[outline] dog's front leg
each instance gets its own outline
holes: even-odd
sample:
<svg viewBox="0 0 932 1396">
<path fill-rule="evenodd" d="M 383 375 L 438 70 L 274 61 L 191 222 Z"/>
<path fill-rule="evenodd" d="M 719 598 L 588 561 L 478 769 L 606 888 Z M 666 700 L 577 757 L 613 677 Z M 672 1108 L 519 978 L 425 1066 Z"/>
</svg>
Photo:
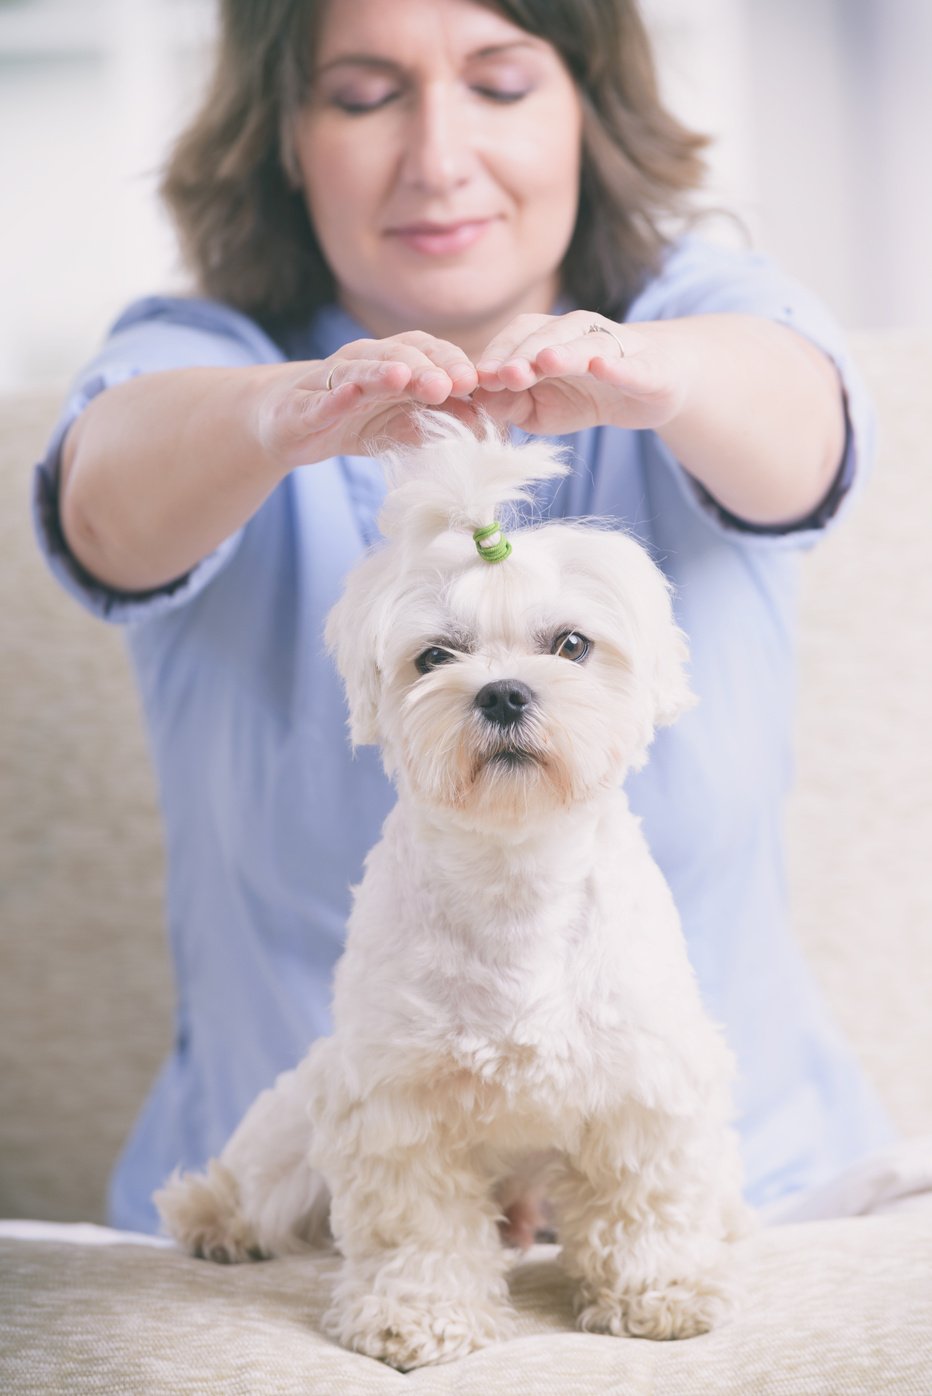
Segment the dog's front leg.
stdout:
<svg viewBox="0 0 932 1396">
<path fill-rule="evenodd" d="M 509 1335 L 512 1320 L 504 1274 L 507 1261 L 496 1226 L 497 1210 L 485 1180 L 461 1158 L 451 1156 L 434 1137 L 401 1143 L 391 1136 L 397 1105 L 370 1099 L 358 1109 L 371 1119 L 357 1130 L 354 1150 L 323 1136 L 315 1144 L 314 1163 L 323 1170 L 332 1191 L 331 1228 L 345 1260 L 324 1325 L 329 1334 L 345 1346 L 403 1369 L 448 1361 Z M 378 1135 L 378 1152 L 370 1152 L 365 1140 L 374 1130 Z"/>
<path fill-rule="evenodd" d="M 740 1199 L 734 1142 L 728 1132 L 634 1107 L 615 1121 L 599 1123 L 574 1157 L 567 1160 L 553 1187 L 565 1268 L 577 1283 L 578 1325 L 585 1330 L 658 1339 L 683 1338 L 705 1332 L 730 1316 L 734 1305 L 733 1257 L 728 1242 L 737 1238 L 747 1214 Z"/>
</svg>

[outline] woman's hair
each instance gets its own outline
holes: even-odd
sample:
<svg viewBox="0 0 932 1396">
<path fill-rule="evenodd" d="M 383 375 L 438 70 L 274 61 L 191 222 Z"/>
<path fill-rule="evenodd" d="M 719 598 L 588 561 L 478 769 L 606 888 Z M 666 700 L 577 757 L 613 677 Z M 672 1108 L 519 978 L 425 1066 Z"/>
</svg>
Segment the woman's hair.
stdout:
<svg viewBox="0 0 932 1396">
<path fill-rule="evenodd" d="M 333 296 L 333 279 L 321 253 L 295 176 L 290 134 L 291 119 L 309 93 L 317 36 L 325 5 L 340 0 L 221 0 L 221 36 L 213 79 L 201 111 L 175 144 L 160 189 L 177 225 L 183 255 L 196 274 L 200 291 L 244 311 L 274 331 L 301 321 Z M 574 302 L 586 308 L 620 318 L 649 276 L 657 270 L 676 224 L 682 226 L 690 195 L 703 179 L 706 138 L 686 129 L 662 106 L 650 46 L 635 0 L 477 0 L 556 48 L 578 86 L 583 112 L 581 183 L 577 221 L 562 269 L 562 287 Z"/>
</svg>

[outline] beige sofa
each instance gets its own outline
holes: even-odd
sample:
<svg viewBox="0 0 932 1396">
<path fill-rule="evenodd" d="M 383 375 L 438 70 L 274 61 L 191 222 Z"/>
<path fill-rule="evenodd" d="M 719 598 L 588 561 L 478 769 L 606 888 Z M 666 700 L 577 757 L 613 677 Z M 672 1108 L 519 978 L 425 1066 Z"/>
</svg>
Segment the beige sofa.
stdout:
<svg viewBox="0 0 932 1396">
<path fill-rule="evenodd" d="M 0 1238 L 0 1391 L 7 1393 L 319 1393 L 338 1396 L 398 1390 L 466 1396 L 621 1393 L 808 1393 L 932 1393 L 932 1207 L 766 1229 L 746 1244 L 743 1313 L 728 1328 L 686 1343 L 660 1344 L 576 1334 L 552 1249 L 538 1248 L 515 1270 L 513 1288 L 521 1326 L 520 1337 L 451 1366 L 404 1375 L 329 1345 L 315 1328 L 336 1262 L 293 1259 L 225 1269 L 141 1246 Z M 118 633 L 84 615 L 48 578 L 34 551 L 27 511 L 28 474 L 57 407 L 54 395 L 0 399 L 0 555 L 3 681 L 0 690 L 0 1217 L 100 1222 L 108 1169 L 170 1038 L 170 983 L 161 927 L 161 845 L 140 722 Z M 932 831 L 932 575 L 932 334 L 862 336 L 856 350 L 881 412 L 881 461 L 855 515 L 805 562 L 798 790 L 789 814 L 795 921 L 837 1016 L 905 1135 L 932 1133 L 932 883 L 928 871 Z"/>
</svg>

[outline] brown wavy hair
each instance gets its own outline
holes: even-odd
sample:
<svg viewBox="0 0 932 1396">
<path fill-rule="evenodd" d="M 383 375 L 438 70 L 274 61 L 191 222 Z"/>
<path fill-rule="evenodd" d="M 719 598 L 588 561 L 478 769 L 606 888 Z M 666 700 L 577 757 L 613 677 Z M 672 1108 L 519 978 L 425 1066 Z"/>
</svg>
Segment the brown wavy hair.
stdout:
<svg viewBox="0 0 932 1396">
<path fill-rule="evenodd" d="M 291 119 L 310 92 L 316 43 L 327 0 L 221 0 L 221 29 L 215 67 L 203 107 L 172 149 L 160 190 L 175 221 L 184 258 L 194 273 L 201 293 L 241 309 L 274 332 L 301 321 L 334 296 L 334 281 L 320 250 L 296 178 L 289 134 Z M 576 304 L 620 319 L 648 277 L 657 270 L 675 226 L 682 228 L 690 215 L 690 196 L 703 181 L 706 138 L 685 128 L 665 109 L 659 94 L 651 48 L 635 0 L 477 0 L 556 48 L 578 87 L 583 111 L 581 182 L 577 221 L 562 269 L 562 287 Z"/>
</svg>

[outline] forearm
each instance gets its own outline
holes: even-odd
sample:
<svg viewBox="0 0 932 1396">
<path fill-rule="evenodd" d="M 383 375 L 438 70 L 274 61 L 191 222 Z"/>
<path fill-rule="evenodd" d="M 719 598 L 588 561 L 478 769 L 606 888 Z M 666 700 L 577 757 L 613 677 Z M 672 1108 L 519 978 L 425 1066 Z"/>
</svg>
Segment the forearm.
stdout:
<svg viewBox="0 0 932 1396">
<path fill-rule="evenodd" d="M 841 462 L 846 435 L 842 390 L 836 368 L 822 352 L 790 328 L 757 317 L 727 314 L 690 317 L 637 327 L 666 347 L 682 366 L 683 397 L 672 417 L 656 431 L 684 467 L 726 510 L 749 522 L 764 525 L 788 524 L 804 518 L 825 498 Z"/>
<path fill-rule="evenodd" d="M 111 388 L 95 398 L 69 431 L 64 444 L 59 508 L 63 532 L 74 555 L 90 573 L 108 585 L 131 592 L 153 588 L 181 576 L 249 519 L 285 473 L 259 446 L 255 418 L 258 395 L 272 367 L 194 368 L 147 374 Z"/>
<path fill-rule="evenodd" d="M 64 535 L 77 559 L 96 578 L 124 591 L 152 589 L 183 575 L 249 519 L 289 470 L 344 454 L 368 452 L 373 441 L 412 441 L 419 433 L 412 409 L 467 398 L 476 386 L 475 368 L 456 345 L 413 331 L 380 341 L 356 340 L 329 359 L 238 368 L 194 368 L 146 374 L 100 393 L 71 427 L 64 443 L 59 508 Z"/>
</svg>

